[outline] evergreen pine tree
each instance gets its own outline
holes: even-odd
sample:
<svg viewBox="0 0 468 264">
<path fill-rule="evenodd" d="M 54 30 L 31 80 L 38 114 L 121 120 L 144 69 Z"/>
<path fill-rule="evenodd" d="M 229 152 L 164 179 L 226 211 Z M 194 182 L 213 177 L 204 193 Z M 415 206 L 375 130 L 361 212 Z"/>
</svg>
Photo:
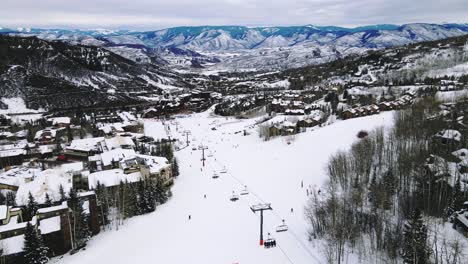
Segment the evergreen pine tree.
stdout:
<svg viewBox="0 0 468 264">
<path fill-rule="evenodd" d="M 67 198 L 62 184 L 61 185 L 60 183 L 59 188 L 60 202 L 66 201 Z"/>
<path fill-rule="evenodd" d="M 68 125 L 67 130 L 67 138 L 69 143 L 73 141 L 73 134 L 71 129 Z"/>
<path fill-rule="evenodd" d="M 457 180 L 453 188 L 453 190 L 452 201 L 451 206 L 454 211 L 457 211 L 461 209 L 463 205 L 464 200 L 462 186 L 461 188 L 460 175 L 459 177 L 458 175 Z"/>
<path fill-rule="evenodd" d="M 108 224 L 109 207 L 108 203 L 107 190 L 104 185 L 99 182 L 97 182 L 96 189 L 96 195 L 100 205 L 101 213 L 101 224 L 104 226 Z"/>
<path fill-rule="evenodd" d="M 49 195 L 47 192 L 45 196 L 45 201 L 44 205 L 47 207 L 51 207 L 53 204 L 52 200 L 51 200 Z"/>
<path fill-rule="evenodd" d="M 24 235 L 24 244 L 23 248 L 25 263 L 28 264 L 36 264 L 39 257 L 38 258 L 37 252 L 37 248 L 39 247 L 38 243 L 37 234 L 35 228 L 30 224 L 32 223 L 28 222 L 27 223 Z"/>
<path fill-rule="evenodd" d="M 372 176 L 369 188 L 369 192 L 368 197 L 369 201 L 372 203 L 374 209 L 379 208 L 377 199 L 378 193 L 378 186 L 376 180 L 376 176 L 375 171 Z"/>
<path fill-rule="evenodd" d="M 139 205 L 138 207 L 139 209 L 139 213 L 137 214 L 143 214 L 147 212 L 148 210 L 148 198 L 146 194 L 145 185 L 145 184 L 141 178 L 140 181 L 138 183 L 138 201 Z"/>
<path fill-rule="evenodd" d="M 35 228 L 29 221 L 26 226 L 24 237 L 24 245 L 23 247 L 25 263 L 28 264 L 44 264 L 48 262 L 47 254 L 48 248 L 43 245 L 42 238 Z"/>
<path fill-rule="evenodd" d="M 124 186 L 125 186 L 125 190 L 123 193 L 123 200 L 124 214 L 124 218 L 129 218 L 133 216 L 134 216 L 134 203 L 132 189 L 131 184 L 128 183 L 128 181 L 125 181 Z"/>
<path fill-rule="evenodd" d="M 155 197 L 156 201 L 158 204 L 162 204 L 166 202 L 168 198 L 166 191 L 166 189 L 163 184 L 161 180 L 157 180 L 155 186 Z"/>
<path fill-rule="evenodd" d="M 15 193 L 10 191 L 10 192 L 7 193 L 6 198 L 6 205 L 14 207 L 16 206 L 16 195 Z"/>
<path fill-rule="evenodd" d="M 147 201 L 147 213 L 155 211 L 156 207 L 156 200 L 155 187 L 153 182 L 151 181 L 147 181 L 146 183 L 145 194 L 145 198 Z"/>
<path fill-rule="evenodd" d="M 36 213 L 38 209 L 38 205 L 31 193 L 30 191 L 28 197 L 28 202 L 25 208 L 24 212 L 24 216 L 23 216 L 26 221 L 30 221 L 32 218 Z"/>
<path fill-rule="evenodd" d="M 172 173 L 174 177 L 179 176 L 179 166 L 177 160 L 177 158 L 174 158 L 172 164 Z"/>
<path fill-rule="evenodd" d="M 85 245 L 90 236 L 90 232 L 89 228 L 88 219 L 84 211 L 83 206 L 83 202 L 79 199 L 75 190 L 71 189 L 69 195 L 70 196 L 69 201 L 69 206 L 72 211 L 74 223 L 73 228 L 73 236 L 75 246 L 79 248 Z"/>
<path fill-rule="evenodd" d="M 1 192 L 0 193 L 0 205 L 6 205 L 6 199 L 5 195 Z"/>
<path fill-rule="evenodd" d="M 405 264 L 423 264 L 428 263 L 430 251 L 427 245 L 427 228 L 423 222 L 421 213 L 419 209 L 415 209 L 410 218 L 407 222 L 404 227 L 403 242 L 403 252 L 402 256 Z"/>
<path fill-rule="evenodd" d="M 49 248 L 45 246 L 41 235 L 39 234 L 37 234 L 37 236 L 38 246 L 36 250 L 38 258 L 38 260 L 36 263 L 40 264 L 44 264 L 48 262 L 49 258 L 47 256 L 49 249 Z"/>
<path fill-rule="evenodd" d="M 129 208 L 128 213 L 129 217 L 131 217 L 139 214 L 140 212 L 139 208 L 138 193 L 134 185 L 130 185 L 129 188 L 129 193 L 128 191 L 130 198 L 129 196 L 128 206 Z"/>
</svg>

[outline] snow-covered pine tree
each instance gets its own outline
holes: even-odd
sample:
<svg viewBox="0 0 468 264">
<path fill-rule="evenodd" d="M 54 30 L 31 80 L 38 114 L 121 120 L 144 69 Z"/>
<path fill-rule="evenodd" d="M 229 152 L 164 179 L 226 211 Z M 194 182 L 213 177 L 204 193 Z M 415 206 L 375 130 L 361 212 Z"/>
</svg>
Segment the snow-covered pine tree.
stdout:
<svg viewBox="0 0 468 264">
<path fill-rule="evenodd" d="M 65 193 L 64 188 L 62 184 L 61 185 L 60 183 L 59 188 L 60 202 L 66 201 L 67 198 Z"/>
<path fill-rule="evenodd" d="M 411 215 L 407 222 L 404 226 L 403 240 L 403 252 L 402 256 L 405 264 L 423 264 L 428 263 L 429 260 L 430 250 L 427 244 L 427 228 L 424 223 L 422 218 L 421 211 L 416 208 Z"/>
<path fill-rule="evenodd" d="M 139 210 L 138 214 L 143 214 L 147 212 L 148 210 L 148 200 L 146 195 L 144 194 L 146 193 L 145 189 L 145 183 L 141 178 L 140 181 L 138 183 L 138 208 Z"/>
<path fill-rule="evenodd" d="M 107 194 L 107 190 L 103 184 L 101 184 L 98 180 L 96 187 L 95 192 L 100 205 L 101 215 L 101 225 L 104 226 L 108 224 L 109 207 L 108 203 Z"/>
<path fill-rule="evenodd" d="M 38 233 L 35 227 L 29 222 L 27 222 L 24 237 L 24 243 L 23 247 L 25 263 L 28 264 L 45 264 L 48 260 L 47 256 L 48 248 L 43 245 L 42 239 Z"/>
<path fill-rule="evenodd" d="M 53 203 L 48 193 L 46 193 L 45 197 L 45 201 L 44 205 L 47 207 L 51 207 L 53 204 Z"/>
<path fill-rule="evenodd" d="M 162 182 L 162 180 L 157 180 L 155 184 L 155 197 L 156 201 L 158 204 L 162 204 L 166 202 L 168 198 L 166 190 Z"/>
<path fill-rule="evenodd" d="M 38 209 L 38 205 L 31 193 L 32 192 L 29 192 L 28 197 L 28 202 L 25 208 L 23 218 L 24 216 L 25 221 L 30 221 L 32 218 L 36 213 Z"/>
<path fill-rule="evenodd" d="M 131 184 L 129 184 L 127 180 L 124 182 L 125 190 L 123 193 L 123 199 L 122 197 L 123 203 L 123 207 L 124 209 L 123 216 L 125 219 L 134 216 L 134 201 L 132 195 L 132 189 Z"/>
<path fill-rule="evenodd" d="M 49 260 L 49 258 L 47 257 L 48 251 L 49 253 L 49 249 L 46 245 L 45 247 L 41 234 L 37 233 L 37 229 L 36 231 L 38 244 L 38 246 L 36 250 L 38 258 L 38 264 L 44 264 L 48 262 Z"/>
<path fill-rule="evenodd" d="M 79 199 L 75 190 L 71 189 L 69 195 L 70 196 L 69 201 L 69 206 L 72 211 L 74 225 L 73 226 L 73 238 L 75 246 L 79 248 L 85 245 L 91 234 L 89 229 L 88 218 L 85 213 L 83 207 L 83 202 L 79 200 Z"/>
<path fill-rule="evenodd" d="M 156 193 L 155 186 L 153 182 L 153 181 L 150 180 L 146 182 L 145 195 L 145 199 L 147 199 L 147 207 L 148 205 L 147 213 L 154 212 L 156 208 Z"/>
</svg>

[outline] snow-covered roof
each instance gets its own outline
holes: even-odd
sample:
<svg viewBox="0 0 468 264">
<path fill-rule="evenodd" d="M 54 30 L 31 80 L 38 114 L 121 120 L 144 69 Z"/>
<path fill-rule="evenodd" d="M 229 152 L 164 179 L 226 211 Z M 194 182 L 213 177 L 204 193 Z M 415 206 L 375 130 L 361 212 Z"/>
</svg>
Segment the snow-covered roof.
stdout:
<svg viewBox="0 0 468 264">
<path fill-rule="evenodd" d="M 117 136 L 109 139 L 105 139 L 105 145 L 107 148 L 109 150 L 122 147 L 123 146 L 136 146 L 131 138 L 132 137 Z"/>
<path fill-rule="evenodd" d="M 73 140 L 70 145 L 65 149 L 69 150 L 86 151 L 100 150 L 99 149 L 99 143 L 103 141 L 104 141 L 104 137 L 98 137 L 94 138 L 90 138 Z"/>
<path fill-rule="evenodd" d="M 438 137 L 446 139 L 452 139 L 456 141 L 460 141 L 462 136 L 460 132 L 456 130 L 448 129 L 440 131 L 435 135 Z"/>
<path fill-rule="evenodd" d="M 53 125 L 62 124 L 69 124 L 71 123 L 71 119 L 68 117 L 55 117 L 47 119 L 50 123 L 51 121 Z"/>
<path fill-rule="evenodd" d="M 136 152 L 132 149 L 127 149 L 115 148 L 117 149 L 112 149 L 112 150 L 101 153 L 101 158 L 102 164 L 103 166 L 107 166 L 111 165 L 113 161 L 118 162 L 127 157 L 131 157 L 136 155 Z"/>
<path fill-rule="evenodd" d="M 25 154 L 25 150 L 21 149 L 11 149 L 9 150 L 4 150 L 0 151 L 0 157 L 12 157 L 21 155 Z"/>
<path fill-rule="evenodd" d="M 99 130 L 103 131 L 105 134 L 109 134 L 113 132 L 124 132 L 123 126 L 125 126 L 125 124 L 121 123 L 115 123 L 111 124 L 99 124 Z"/>
<path fill-rule="evenodd" d="M 159 173 L 161 169 L 162 169 L 166 168 L 170 166 L 170 164 L 167 158 L 147 155 L 137 155 L 137 158 L 141 159 L 144 163 L 146 165 L 150 168 L 150 173 Z"/>
<path fill-rule="evenodd" d="M 26 227 L 27 223 L 28 222 L 24 222 L 18 223 L 14 221 L 10 221 L 8 224 L 0 226 L 0 233 L 6 232 L 14 230 L 22 229 Z M 37 221 L 37 219 L 35 215 L 30 222 L 31 222 L 32 225 L 36 225 Z"/>
<path fill-rule="evenodd" d="M 54 206 L 43 208 L 38 209 L 37 212 L 39 214 L 43 214 L 47 213 L 52 212 L 63 210 L 68 208 L 67 202 L 65 201 L 63 201 L 62 204 L 55 206 Z"/>
<path fill-rule="evenodd" d="M 140 180 L 141 176 L 140 172 L 131 173 L 129 174 L 125 174 L 122 169 L 111 169 L 113 170 L 108 170 L 96 172 L 89 174 L 88 179 L 89 189 L 93 189 L 96 188 L 98 182 L 108 187 L 113 186 L 119 185 L 121 181 L 136 182 Z"/>
<path fill-rule="evenodd" d="M 22 184 L 19 187 L 16 196 L 16 203 L 19 205 L 23 205 L 27 203 L 29 192 L 31 193 L 38 203 L 44 203 L 46 193 L 49 194 L 50 198 L 54 200 L 59 200 L 60 197 L 59 192 L 60 185 L 62 185 L 65 192 L 67 192 L 71 189 L 72 185 L 72 174 L 68 173 L 62 169 L 50 169 L 41 171 L 33 181 Z"/>
<path fill-rule="evenodd" d="M 56 147 L 56 145 L 41 145 L 38 147 L 39 153 L 44 154 L 48 153 L 52 153 L 53 151 Z"/>
<path fill-rule="evenodd" d="M 118 114 L 121 119 L 126 122 L 132 121 L 136 121 L 137 119 L 134 115 L 128 112 L 124 111 L 125 112 L 122 112 Z"/>
<path fill-rule="evenodd" d="M 41 232 L 41 234 L 47 234 L 59 231 L 61 228 L 61 223 L 60 216 L 54 216 L 54 217 L 43 219 L 39 221 L 39 228 Z"/>
<path fill-rule="evenodd" d="M 36 132 L 34 139 L 40 139 L 42 137 L 51 138 L 55 138 L 56 136 L 56 129 L 48 128 L 46 129 L 40 130 Z"/>
<path fill-rule="evenodd" d="M 460 149 L 451 153 L 454 156 L 458 158 L 463 161 L 467 161 L 468 163 L 468 149 L 464 148 Z"/>
<path fill-rule="evenodd" d="M 17 167 L 0 174 L 0 183 L 1 183 L 13 186 L 18 186 L 22 184 L 26 181 L 26 179 L 32 178 L 40 174 L 41 169 L 35 168 L 21 167 Z"/>
<path fill-rule="evenodd" d="M 70 163 L 65 163 L 60 166 L 61 169 L 66 172 L 79 172 L 83 170 L 84 169 L 84 165 L 83 162 L 74 162 Z"/>
</svg>

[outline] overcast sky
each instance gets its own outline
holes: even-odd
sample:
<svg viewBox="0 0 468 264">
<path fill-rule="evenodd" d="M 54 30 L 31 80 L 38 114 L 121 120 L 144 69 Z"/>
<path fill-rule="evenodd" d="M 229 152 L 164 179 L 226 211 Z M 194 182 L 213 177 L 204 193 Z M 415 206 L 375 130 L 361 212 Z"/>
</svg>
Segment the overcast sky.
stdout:
<svg viewBox="0 0 468 264">
<path fill-rule="evenodd" d="M 0 27 L 79 28 L 83 29 L 98 28 L 116 28 L 141 30 L 158 29 L 176 26 L 215 25 L 275 26 L 288 25 L 304 25 L 308 24 L 321 25 L 358 26 L 362 25 L 387 23 L 400 24 L 416 22 L 427 22 L 440 23 L 445 22 L 468 23 L 468 0 L 1 0 L 0 7 Z"/>
</svg>

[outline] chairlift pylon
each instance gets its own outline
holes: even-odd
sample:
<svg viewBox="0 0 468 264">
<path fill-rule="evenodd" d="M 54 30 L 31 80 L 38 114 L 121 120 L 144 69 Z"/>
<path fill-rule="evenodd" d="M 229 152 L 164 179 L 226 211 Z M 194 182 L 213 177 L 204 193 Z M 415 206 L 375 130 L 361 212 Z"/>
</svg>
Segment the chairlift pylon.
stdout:
<svg viewBox="0 0 468 264">
<path fill-rule="evenodd" d="M 285 224 L 285 220 L 283 218 L 282 223 L 282 224 L 278 226 L 277 225 L 276 232 L 284 232 L 288 230 L 288 226 Z"/>
</svg>

